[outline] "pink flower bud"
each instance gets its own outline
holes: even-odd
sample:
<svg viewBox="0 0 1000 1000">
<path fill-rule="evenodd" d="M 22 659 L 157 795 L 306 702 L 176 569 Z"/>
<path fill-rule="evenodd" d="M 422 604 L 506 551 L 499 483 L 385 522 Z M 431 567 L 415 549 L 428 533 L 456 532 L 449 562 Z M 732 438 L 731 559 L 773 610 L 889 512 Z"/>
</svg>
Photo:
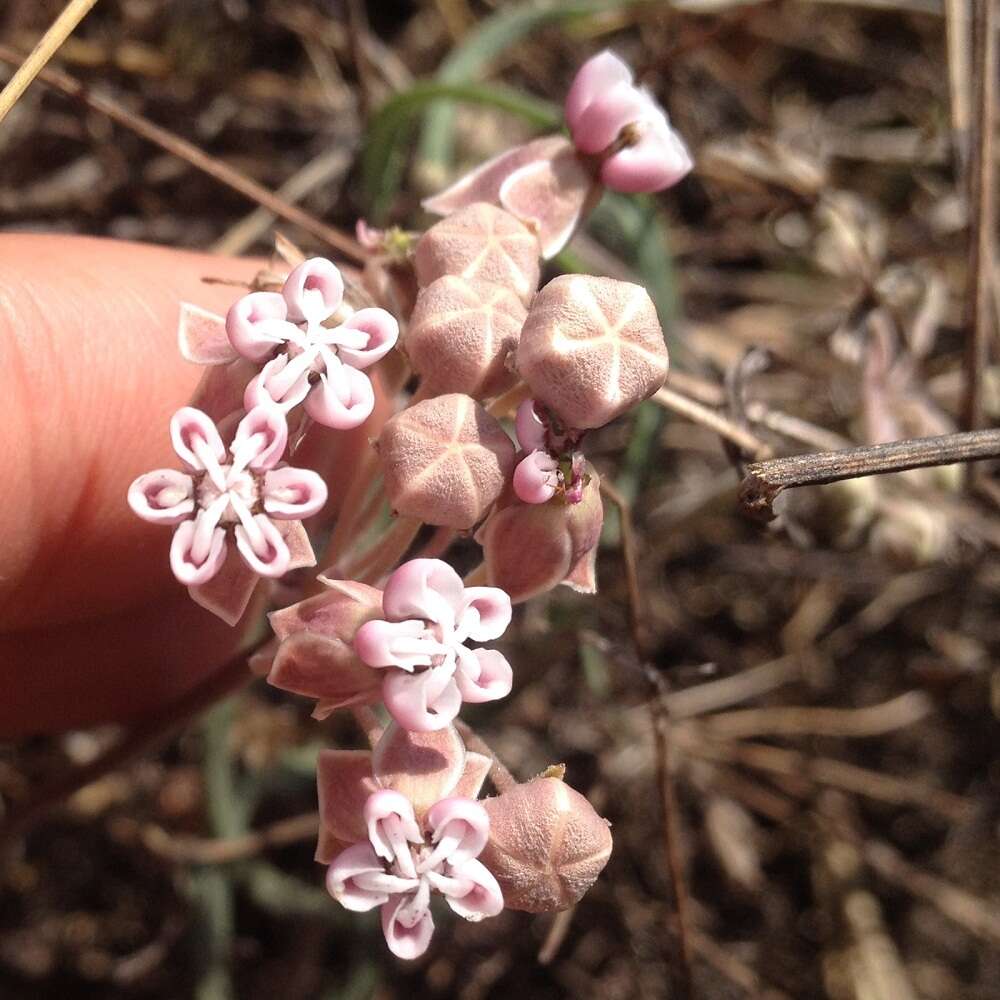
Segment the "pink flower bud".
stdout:
<svg viewBox="0 0 1000 1000">
<path fill-rule="evenodd" d="M 506 287 L 482 280 L 446 275 L 434 281 L 419 293 L 403 345 L 413 368 L 421 376 L 422 384 L 432 396 L 457 391 L 479 399 L 498 395 L 512 386 L 516 378 L 506 365 L 508 356 L 515 350 L 527 312 L 519 298 Z"/>
<path fill-rule="evenodd" d="M 499 496 L 514 467 L 514 446 L 500 424 L 469 396 L 449 394 L 421 402 L 397 414 L 386 423 L 378 443 L 387 495 L 394 510 L 401 515 L 418 519 L 427 523 L 466 530 L 481 520 Z"/>
<path fill-rule="evenodd" d="M 508 287 L 525 303 L 530 301 L 538 286 L 540 270 L 540 248 L 537 237 L 519 220 L 506 211 L 486 203 L 476 203 L 449 216 L 433 226 L 421 237 L 415 249 L 414 262 L 418 282 L 423 288 L 447 274 L 488 281 Z"/>
<path fill-rule="evenodd" d="M 499 882 L 506 907 L 531 912 L 550 912 L 566 909 L 578 902 L 596 880 L 610 858 L 612 839 L 608 822 L 597 814 L 586 798 L 557 778 L 540 777 L 482 802 L 489 817 L 489 839 L 478 858 Z"/>
<path fill-rule="evenodd" d="M 668 368 L 668 355 L 656 310 L 647 292 L 638 285 L 603 277 L 563 275 L 548 283 L 536 296 L 523 328 L 516 356 L 517 368 L 535 396 L 569 427 L 580 430 L 603 426 L 657 391 L 664 382 Z"/>
<path fill-rule="evenodd" d="M 603 509 L 596 472 L 588 464 L 583 477 L 586 483 L 579 503 L 569 503 L 559 495 L 545 503 L 533 504 L 516 501 L 496 511 L 475 536 L 483 548 L 484 560 L 489 583 L 506 591 L 514 603 L 521 603 L 562 583 L 580 592 L 591 593 L 596 591 L 595 564 L 597 547 L 603 523 Z"/>
</svg>

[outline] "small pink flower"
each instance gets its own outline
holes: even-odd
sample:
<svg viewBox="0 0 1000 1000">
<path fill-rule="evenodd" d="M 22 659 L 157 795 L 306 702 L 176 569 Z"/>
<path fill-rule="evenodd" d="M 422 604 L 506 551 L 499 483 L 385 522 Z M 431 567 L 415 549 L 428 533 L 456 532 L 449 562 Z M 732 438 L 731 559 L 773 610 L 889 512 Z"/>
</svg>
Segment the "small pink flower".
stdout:
<svg viewBox="0 0 1000 1000">
<path fill-rule="evenodd" d="M 471 922 L 499 914 L 505 905 L 499 885 L 489 870 L 476 859 L 489 839 L 489 817 L 476 799 L 489 766 L 489 759 L 467 752 L 452 727 L 426 735 L 408 733 L 391 725 L 372 754 L 355 751 L 323 751 L 318 764 L 320 811 L 323 823 L 318 859 L 329 863 L 326 882 L 330 894 L 348 909 L 361 912 L 381 907 L 383 933 L 391 952 L 404 959 L 417 958 L 427 950 L 434 928 L 430 907 L 432 893 L 441 893 L 452 910 Z M 333 855 L 333 843 L 351 844 Z"/>
<path fill-rule="evenodd" d="M 526 504 L 544 504 L 558 493 L 570 504 L 580 503 L 582 496 L 586 473 L 585 462 L 582 453 L 577 450 L 582 433 L 553 428 L 551 415 L 543 413 L 534 399 L 528 399 L 520 404 L 515 419 L 515 430 L 523 455 L 515 469 L 512 484 L 515 495 Z"/>
<path fill-rule="evenodd" d="M 575 146 L 580 153 L 601 157 L 600 176 L 604 186 L 626 193 L 651 192 L 662 190 L 675 184 L 692 169 L 691 157 L 678 133 L 671 127 L 666 114 L 649 92 L 635 85 L 630 67 L 609 51 L 605 50 L 587 61 L 577 73 L 565 102 L 565 114 Z"/>
<path fill-rule="evenodd" d="M 319 511 L 327 499 L 326 485 L 315 472 L 279 465 L 289 435 L 283 413 L 274 403 L 255 407 L 238 424 L 231 444 L 227 450 L 215 425 L 205 413 L 191 407 L 181 408 L 171 420 L 171 435 L 174 448 L 186 471 L 159 469 L 136 478 L 129 490 L 128 502 L 136 514 L 149 522 L 176 525 L 170 555 L 171 567 L 178 580 L 189 586 L 202 586 L 218 574 L 227 556 L 227 536 L 231 534 L 244 561 L 258 576 L 281 577 L 290 567 L 293 558 L 283 535 L 273 521 L 298 521 Z"/>
<path fill-rule="evenodd" d="M 512 688 L 512 671 L 507 659 L 495 650 L 467 648 L 466 641 L 485 642 L 501 637 L 511 619 L 511 604 L 507 594 L 495 587 L 465 588 L 460 577 L 446 562 L 434 559 L 415 559 L 398 568 L 388 580 L 381 602 L 386 620 L 371 620 L 359 627 L 353 643 L 360 658 L 374 668 L 390 668 L 383 684 L 383 700 L 392 717 L 407 729 L 424 733 L 449 726 L 464 702 L 485 702 L 505 697 Z"/>
<path fill-rule="evenodd" d="M 394 346 L 398 337 L 398 322 L 381 308 L 365 308 L 353 313 L 347 320 L 333 327 L 325 325 L 343 304 L 344 282 L 336 265 L 323 258 L 312 258 L 293 268 L 280 292 L 253 292 L 240 298 L 231 308 L 225 322 L 231 347 L 241 356 L 264 366 L 247 387 L 244 404 L 249 409 L 261 402 L 275 402 L 286 412 L 301 403 L 316 422 L 337 429 L 348 429 L 363 424 L 374 408 L 374 390 L 363 370 L 378 361 Z"/>
</svg>

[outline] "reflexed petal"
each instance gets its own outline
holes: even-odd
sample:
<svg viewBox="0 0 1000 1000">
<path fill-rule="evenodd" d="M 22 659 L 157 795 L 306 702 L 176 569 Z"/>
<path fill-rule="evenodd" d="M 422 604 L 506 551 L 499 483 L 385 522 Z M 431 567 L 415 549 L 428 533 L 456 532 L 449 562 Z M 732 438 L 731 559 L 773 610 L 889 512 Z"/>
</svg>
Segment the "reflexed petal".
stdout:
<svg viewBox="0 0 1000 1000">
<path fill-rule="evenodd" d="M 626 63 L 609 50 L 604 50 L 587 61 L 579 69 L 566 96 L 564 108 L 566 121 L 571 131 L 575 131 L 580 115 L 591 102 L 617 84 L 631 83 L 633 78 L 631 70 Z"/>
<path fill-rule="evenodd" d="M 412 802 L 418 820 L 437 801 L 452 794 L 465 771 L 466 761 L 465 747 L 454 727 L 450 726 L 436 732 L 418 732 L 408 731 L 395 722 L 387 727 L 372 754 L 372 770 L 380 786 L 396 789 Z"/>
<path fill-rule="evenodd" d="M 426 630 L 424 621 L 414 620 L 399 622 L 389 622 L 381 620 L 372 620 L 361 625 L 354 638 L 354 648 L 360 658 L 370 666 L 379 668 L 394 667 L 410 672 L 416 668 L 430 666 L 434 655 L 440 655 L 438 643 L 424 637 Z"/>
<path fill-rule="evenodd" d="M 215 424 L 205 413 L 192 407 L 183 407 L 176 412 L 171 419 L 170 428 L 171 438 L 174 449 L 179 458 L 191 469 L 202 471 L 206 469 L 203 459 L 197 452 L 206 453 L 218 463 L 225 461 L 227 452 Z"/>
<path fill-rule="evenodd" d="M 492 759 L 485 755 L 469 751 L 466 755 L 466 762 L 464 771 L 453 791 L 454 795 L 475 800 L 479 795 L 493 765 Z"/>
<path fill-rule="evenodd" d="M 367 368 L 385 356 L 396 344 L 399 334 L 399 323 L 386 309 L 376 308 L 363 308 L 354 313 L 342 326 L 346 328 L 361 331 L 369 336 L 367 344 L 364 348 L 355 349 L 342 346 L 338 348 L 338 355 L 346 364 L 356 369 Z"/>
<path fill-rule="evenodd" d="M 512 616 L 511 600 L 502 589 L 495 587 L 471 587 L 464 590 L 462 610 L 460 616 L 458 630 L 463 636 L 478 642 L 484 642 L 499 638 L 510 624 Z"/>
<path fill-rule="evenodd" d="M 463 700 L 472 703 L 481 703 L 500 699 L 507 696 L 512 688 L 512 669 L 506 658 L 496 650 L 478 649 L 471 651 L 463 648 L 459 649 L 458 666 L 455 677 L 455 681 Z"/>
<path fill-rule="evenodd" d="M 276 526 L 282 537 L 289 551 L 289 559 L 288 570 L 312 567 L 316 566 L 316 559 L 307 533 L 301 522 L 297 520 L 279 521 Z"/>
<path fill-rule="evenodd" d="M 382 907 L 381 914 L 383 931 L 388 947 L 397 957 L 408 960 L 416 959 L 427 950 L 434 931 L 434 924 L 429 908 L 425 910 L 422 916 L 413 927 L 407 927 L 397 919 L 397 914 L 409 901 L 409 894 L 399 894 L 391 897 Z"/>
<path fill-rule="evenodd" d="M 270 470 L 280 461 L 288 441 L 288 431 L 287 422 L 281 409 L 274 404 L 263 404 L 255 407 L 241 420 L 236 430 L 230 450 L 233 457 L 233 465 L 242 468 L 248 467 L 256 471 Z"/>
<path fill-rule="evenodd" d="M 461 579 L 453 568 L 444 561 L 436 559 L 414 559 L 400 566 L 388 579 L 383 596 L 383 608 L 387 617 L 397 621 L 418 618 L 437 623 L 447 628 L 453 627 L 462 610 L 464 587 Z"/>
<path fill-rule="evenodd" d="M 509 174 L 523 165 L 526 146 L 519 146 L 506 151 L 492 158 L 462 177 L 443 191 L 422 201 L 422 206 L 426 211 L 438 215 L 447 215 L 473 204 L 482 202 L 497 203 L 501 185 Z"/>
<path fill-rule="evenodd" d="M 417 674 L 410 674 L 400 671 L 390 671 L 383 684 L 383 700 L 387 709 L 397 723 L 413 732 L 427 732 L 440 730 L 448 727 L 461 709 L 462 698 L 453 676 L 439 668 L 432 668 Z"/>
<path fill-rule="evenodd" d="M 521 501 L 531 504 L 545 503 L 555 495 L 557 489 L 559 462 L 545 451 L 532 451 L 521 460 L 515 469 L 512 482 L 514 492 Z"/>
<path fill-rule="evenodd" d="M 448 866 L 447 874 L 453 878 L 471 884 L 470 888 L 460 896 L 445 893 L 445 900 L 453 911 L 464 918 L 474 922 L 498 915 L 504 908 L 503 894 L 497 881 L 489 870 L 479 860 L 471 859 L 458 864 Z"/>
<path fill-rule="evenodd" d="M 252 361 L 262 361 L 274 352 L 283 343 L 297 332 L 294 326 L 287 322 L 287 305 L 280 294 L 272 292 L 251 292 L 235 302 L 226 316 L 226 332 L 231 345 L 237 353 Z"/>
<path fill-rule="evenodd" d="M 521 450 L 528 452 L 546 449 L 546 425 L 539 415 L 534 399 L 526 399 L 518 407 L 515 418 L 515 431 Z"/>
<path fill-rule="evenodd" d="M 327 501 L 327 485 L 320 475 L 312 470 L 284 467 L 268 471 L 264 476 L 263 505 L 266 512 L 272 516 L 283 519 L 303 519 L 319 512 Z"/>
<path fill-rule="evenodd" d="M 347 430 L 359 426 L 367 420 L 374 408 L 375 399 L 372 384 L 364 373 L 347 365 L 331 370 L 330 365 L 306 398 L 305 407 L 308 414 L 319 423 L 334 429 Z"/>
<path fill-rule="evenodd" d="M 267 680 L 274 687 L 323 702 L 324 711 L 350 705 L 368 703 L 379 700 L 382 677 L 351 654 L 350 647 L 341 640 L 303 631 L 289 636 L 281 642 L 271 662 Z"/>
<path fill-rule="evenodd" d="M 170 564 L 175 577 L 182 583 L 188 586 L 194 586 L 206 583 L 218 572 L 226 558 L 225 531 L 218 527 L 212 529 L 207 553 L 201 561 L 196 561 L 194 549 L 196 545 L 198 518 L 180 523 L 175 530 L 170 549 Z"/>
<path fill-rule="evenodd" d="M 225 560 L 216 574 L 206 583 L 188 587 L 189 594 L 196 603 L 218 617 L 231 626 L 235 626 L 244 615 L 260 579 L 259 575 L 250 568 L 233 548 L 227 545 Z"/>
<path fill-rule="evenodd" d="M 306 630 L 325 637 L 337 639 L 349 647 L 360 624 L 373 617 L 381 614 L 381 590 L 353 581 L 331 580 L 326 582 L 330 590 L 271 613 L 268 618 L 275 633 L 281 640 L 298 631 Z"/>
<path fill-rule="evenodd" d="M 329 260 L 317 257 L 308 259 L 293 269 L 286 280 L 281 293 L 287 306 L 288 316 L 294 321 L 306 321 L 317 324 L 321 323 L 337 310 L 343 299 L 344 284 L 339 269 Z"/>
<path fill-rule="evenodd" d="M 603 183 L 608 187 L 624 193 L 648 193 L 662 190 L 679 182 L 693 167 L 689 152 L 677 132 L 662 118 L 647 128 L 637 144 L 622 150 L 611 157 L 602 165 L 601 176 Z"/>
<path fill-rule="evenodd" d="M 366 841 L 367 833 L 363 812 L 366 801 L 378 787 L 372 775 L 372 754 L 367 751 L 345 750 L 322 750 L 317 758 L 317 782 L 319 809 L 321 820 L 321 832 L 315 860 L 328 864 L 335 852 L 330 849 L 333 844 Z"/>
<path fill-rule="evenodd" d="M 369 840 L 376 854 L 390 863 L 396 861 L 401 873 L 409 877 L 414 877 L 409 843 L 419 844 L 424 841 L 416 821 L 412 804 L 400 793 L 391 789 L 380 789 L 372 794 L 365 803 L 364 814 Z"/>
<path fill-rule="evenodd" d="M 468 798 L 452 797 L 436 802 L 427 813 L 426 823 L 431 831 L 433 844 L 447 846 L 447 853 L 440 859 L 453 866 L 477 857 L 487 843 L 489 835 L 489 817 L 482 805 Z"/>
<path fill-rule="evenodd" d="M 204 365 L 216 365 L 228 363 L 237 357 L 237 353 L 232 346 L 227 335 L 225 318 L 190 303 L 182 302 L 180 306 L 180 317 L 178 327 L 178 342 L 180 353 L 189 362 Z"/>
<path fill-rule="evenodd" d="M 649 117 L 651 111 L 659 113 L 650 97 L 637 88 L 625 83 L 620 83 L 597 97 L 582 111 L 572 132 L 574 144 L 579 151 L 589 154 L 597 154 L 608 148 L 617 138 L 625 126 Z"/>
<path fill-rule="evenodd" d="M 357 912 L 365 912 L 386 903 L 389 897 L 386 893 L 362 887 L 355 880 L 356 876 L 372 873 L 383 874 L 383 866 L 369 843 L 361 842 L 348 848 L 337 856 L 329 866 L 326 878 L 327 892 L 347 909 Z"/>
<path fill-rule="evenodd" d="M 175 524 L 194 513 L 193 482 L 190 476 L 176 470 L 160 469 L 142 475 L 133 482 L 128 491 L 128 502 L 131 508 L 139 517 L 152 523 Z"/>
<path fill-rule="evenodd" d="M 256 529 L 251 538 L 251 533 L 243 523 L 236 525 L 234 532 L 238 550 L 249 566 L 260 575 L 274 578 L 282 576 L 288 571 L 291 559 L 289 550 L 281 533 L 265 514 L 258 514 L 253 517 L 253 524 Z"/>
</svg>

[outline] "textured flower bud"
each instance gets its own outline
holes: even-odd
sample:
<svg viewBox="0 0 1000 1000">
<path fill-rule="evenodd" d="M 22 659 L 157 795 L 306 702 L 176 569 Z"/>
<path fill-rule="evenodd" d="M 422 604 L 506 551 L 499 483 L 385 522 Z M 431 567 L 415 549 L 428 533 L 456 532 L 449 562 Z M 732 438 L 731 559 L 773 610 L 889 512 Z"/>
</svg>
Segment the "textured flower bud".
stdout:
<svg viewBox="0 0 1000 1000">
<path fill-rule="evenodd" d="M 537 237 L 519 220 L 504 210 L 486 203 L 475 203 L 447 217 L 430 228 L 417 243 L 414 262 L 418 283 L 424 287 L 446 274 L 489 281 L 512 289 L 525 304 L 531 299 L 538 287 L 540 271 L 540 248 Z"/>
<path fill-rule="evenodd" d="M 453 393 L 423 401 L 399 413 L 387 422 L 380 437 L 378 447 L 383 469 L 385 488 L 393 509 L 401 515 L 418 519 L 430 524 L 468 530 L 481 519 L 500 495 L 513 470 L 515 453 L 514 445 L 499 423 L 469 396 Z"/>
<path fill-rule="evenodd" d="M 579 430 L 601 427 L 660 389 L 668 370 L 668 354 L 655 308 L 647 292 L 638 285 L 609 278 L 566 274 L 548 283 L 535 297 L 523 329 L 517 352 L 517 368 L 534 395 L 570 427 Z"/>
<path fill-rule="evenodd" d="M 597 473 L 587 464 L 583 478 L 586 483 L 579 503 L 569 503 L 563 496 L 556 496 L 544 503 L 533 504 L 516 501 L 496 511 L 476 536 L 482 547 L 488 582 L 506 591 L 514 603 L 521 603 L 562 583 L 580 592 L 591 593 L 596 591 L 595 560 L 603 522 L 603 510 Z"/>
<path fill-rule="evenodd" d="M 515 377 L 506 365 L 507 357 L 515 350 L 527 312 L 519 299 L 508 287 L 481 280 L 447 275 L 434 281 L 419 293 L 404 342 L 404 347 L 414 370 L 421 376 L 423 385 L 431 395 L 460 392 L 479 399 L 497 395 L 513 385 Z"/>
<path fill-rule="evenodd" d="M 482 802 L 490 818 L 489 841 L 478 858 L 495 877 L 502 890 L 506 907 L 531 912 L 550 912 L 566 909 L 578 902 L 596 880 L 608 861 L 612 848 L 612 839 L 608 822 L 599 816 L 586 798 L 557 778 L 540 777 Z"/>
</svg>

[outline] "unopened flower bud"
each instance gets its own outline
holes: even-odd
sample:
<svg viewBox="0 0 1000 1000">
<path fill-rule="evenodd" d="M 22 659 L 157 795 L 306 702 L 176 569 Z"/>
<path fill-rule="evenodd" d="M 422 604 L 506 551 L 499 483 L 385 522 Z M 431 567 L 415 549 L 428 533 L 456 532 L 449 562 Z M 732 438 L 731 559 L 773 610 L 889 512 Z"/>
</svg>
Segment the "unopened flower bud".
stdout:
<svg viewBox="0 0 1000 1000">
<path fill-rule="evenodd" d="M 534 504 L 515 501 L 494 513 L 476 536 L 483 549 L 484 562 L 489 583 L 506 591 L 514 603 L 521 603 L 562 583 L 582 593 L 596 592 L 595 560 L 603 522 L 603 509 L 597 473 L 588 464 L 583 471 L 583 487 L 579 502 L 571 503 L 562 496 L 555 496 L 547 502 Z"/>
<path fill-rule="evenodd" d="M 482 802 L 490 818 L 489 839 L 479 858 L 495 877 L 501 888 L 506 907 L 531 912 L 551 912 L 566 909 L 578 902 L 596 880 L 608 861 L 612 848 L 612 839 L 608 822 L 599 816 L 586 798 L 557 778 L 540 777 Z"/>
<path fill-rule="evenodd" d="M 431 283 L 419 293 L 405 339 L 404 347 L 414 370 L 421 376 L 422 384 L 432 396 L 456 391 L 480 399 L 500 394 L 514 384 L 515 377 L 505 363 L 515 349 L 527 314 L 521 301 L 508 287 L 483 280 L 446 275 Z"/>
<path fill-rule="evenodd" d="M 566 274 L 548 283 L 535 297 L 521 334 L 516 359 L 517 369 L 536 397 L 569 427 L 581 430 L 603 426 L 657 391 L 663 385 L 668 369 L 668 355 L 656 310 L 647 292 L 638 285 L 609 278 Z"/>
<path fill-rule="evenodd" d="M 419 240 L 414 255 L 414 264 L 419 284 L 423 287 L 448 274 L 466 278 L 486 280 L 510 288 L 525 303 L 531 300 L 538 286 L 540 271 L 540 248 L 537 237 L 519 220 L 504 210 L 486 203 L 475 203 L 447 217 L 430 228 Z"/>
<path fill-rule="evenodd" d="M 399 514 L 433 524 L 462 530 L 470 528 L 482 519 L 500 495 L 514 468 L 515 447 L 499 423 L 469 396 L 453 393 L 423 401 L 397 414 L 386 423 L 378 443 L 386 491 L 393 509 Z"/>
</svg>

